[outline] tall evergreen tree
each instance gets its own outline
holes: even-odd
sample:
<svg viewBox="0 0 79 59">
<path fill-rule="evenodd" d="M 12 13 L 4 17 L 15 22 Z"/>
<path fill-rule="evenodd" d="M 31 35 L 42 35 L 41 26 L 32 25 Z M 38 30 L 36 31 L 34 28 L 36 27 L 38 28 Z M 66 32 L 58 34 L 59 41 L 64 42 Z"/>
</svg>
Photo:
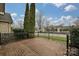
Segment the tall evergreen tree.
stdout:
<svg viewBox="0 0 79 59">
<path fill-rule="evenodd" d="M 30 26 L 29 25 L 29 17 L 30 19 L 29 15 L 30 17 L 29 12 L 29 4 L 27 2 L 26 7 L 24 20 L 24 30 L 25 32 L 29 32 L 30 27 L 29 29 Z"/>
<path fill-rule="evenodd" d="M 27 31 L 28 37 L 32 38 L 30 37 L 34 37 L 35 27 L 35 3 L 32 3 L 30 6 L 30 11 L 29 8 L 29 4 L 27 2 L 26 7 L 26 8 L 24 20 L 24 30 L 26 33 Z M 32 32 L 31 34 L 29 33 Z M 32 33 L 33 33 L 33 34 L 32 35 Z"/>
<path fill-rule="evenodd" d="M 31 25 L 30 30 L 31 32 L 35 32 L 35 3 L 31 3 L 30 8 L 30 23 Z"/>
</svg>

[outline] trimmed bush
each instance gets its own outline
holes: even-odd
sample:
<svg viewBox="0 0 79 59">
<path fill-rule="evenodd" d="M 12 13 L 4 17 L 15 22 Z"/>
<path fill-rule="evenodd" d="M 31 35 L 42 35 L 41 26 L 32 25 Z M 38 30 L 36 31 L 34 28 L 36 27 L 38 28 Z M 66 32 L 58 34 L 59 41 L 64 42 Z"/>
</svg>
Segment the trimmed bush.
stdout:
<svg viewBox="0 0 79 59">
<path fill-rule="evenodd" d="M 70 32 L 70 36 L 71 46 L 78 48 L 79 48 L 79 28 L 78 27 L 74 27 L 72 28 L 71 28 Z"/>
<path fill-rule="evenodd" d="M 18 40 L 27 38 L 27 33 L 23 31 L 25 30 L 21 29 L 15 29 L 13 30 L 14 32 L 15 38 Z"/>
</svg>

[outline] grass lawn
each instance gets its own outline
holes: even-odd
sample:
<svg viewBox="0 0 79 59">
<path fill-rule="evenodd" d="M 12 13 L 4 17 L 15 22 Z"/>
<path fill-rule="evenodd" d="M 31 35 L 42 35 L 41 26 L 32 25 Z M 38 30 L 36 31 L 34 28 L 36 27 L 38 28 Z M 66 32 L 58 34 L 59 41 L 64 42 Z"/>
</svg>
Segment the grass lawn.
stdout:
<svg viewBox="0 0 79 59">
<path fill-rule="evenodd" d="M 50 39 L 53 40 L 65 43 L 66 41 L 66 37 L 54 36 L 50 36 Z M 44 38 L 48 38 L 48 36 L 38 36 Z"/>
</svg>

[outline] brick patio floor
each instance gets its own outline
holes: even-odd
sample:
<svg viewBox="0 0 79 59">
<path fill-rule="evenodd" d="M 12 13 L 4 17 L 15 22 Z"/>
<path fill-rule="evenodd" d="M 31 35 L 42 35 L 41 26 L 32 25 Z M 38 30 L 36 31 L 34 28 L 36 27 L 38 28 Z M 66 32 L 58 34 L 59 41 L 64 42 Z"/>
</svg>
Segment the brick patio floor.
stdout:
<svg viewBox="0 0 79 59">
<path fill-rule="evenodd" d="M 7 56 L 63 56 L 65 54 L 66 50 L 66 48 L 64 43 L 62 43 L 55 41 L 50 40 L 43 38 L 35 38 L 31 39 L 28 39 L 16 42 L 12 43 L 10 43 L 1 47 L 0 45 L 0 55 Z"/>
</svg>

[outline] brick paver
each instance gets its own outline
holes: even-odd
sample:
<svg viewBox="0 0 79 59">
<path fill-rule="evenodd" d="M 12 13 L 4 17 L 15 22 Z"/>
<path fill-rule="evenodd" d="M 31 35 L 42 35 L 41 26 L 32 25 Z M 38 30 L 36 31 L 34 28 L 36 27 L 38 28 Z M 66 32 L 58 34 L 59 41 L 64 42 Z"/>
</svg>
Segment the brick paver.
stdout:
<svg viewBox="0 0 79 59">
<path fill-rule="evenodd" d="M 5 45 L 1 48 L 0 49 L 0 55 L 13 56 L 59 56 L 64 55 L 65 51 L 66 47 L 65 49 L 65 45 L 66 44 L 55 41 L 50 40 L 43 38 L 35 38 L 33 39 L 28 39 L 16 42 Z"/>
</svg>

